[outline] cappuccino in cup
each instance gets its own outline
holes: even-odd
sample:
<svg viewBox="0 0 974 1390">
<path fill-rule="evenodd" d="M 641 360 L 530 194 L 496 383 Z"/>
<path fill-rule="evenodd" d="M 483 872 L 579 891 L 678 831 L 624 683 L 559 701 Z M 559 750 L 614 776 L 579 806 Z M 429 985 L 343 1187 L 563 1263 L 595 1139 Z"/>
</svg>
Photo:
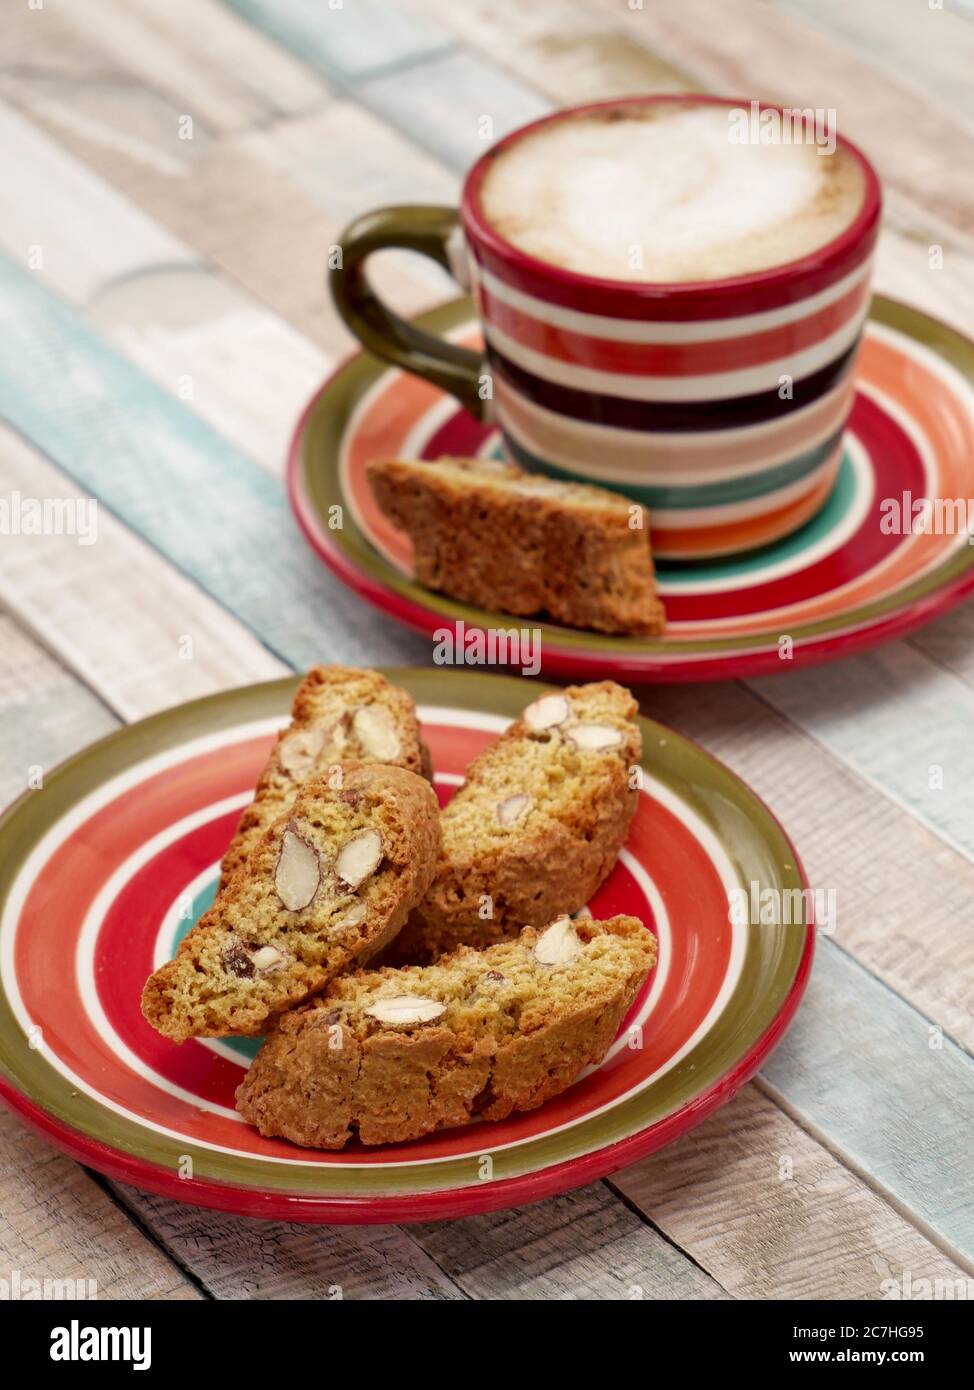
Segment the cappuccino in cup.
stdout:
<svg viewBox="0 0 974 1390">
<path fill-rule="evenodd" d="M 718 280 L 766 270 L 799 259 L 831 242 L 850 225 L 863 205 L 865 179 L 861 163 L 842 145 L 829 154 L 817 143 L 742 143 L 732 109 L 716 104 L 665 103 L 585 112 L 540 125 L 501 151 L 491 163 L 480 187 L 480 205 L 485 218 L 499 236 L 530 256 L 569 271 L 614 280 L 676 283 Z"/>
</svg>

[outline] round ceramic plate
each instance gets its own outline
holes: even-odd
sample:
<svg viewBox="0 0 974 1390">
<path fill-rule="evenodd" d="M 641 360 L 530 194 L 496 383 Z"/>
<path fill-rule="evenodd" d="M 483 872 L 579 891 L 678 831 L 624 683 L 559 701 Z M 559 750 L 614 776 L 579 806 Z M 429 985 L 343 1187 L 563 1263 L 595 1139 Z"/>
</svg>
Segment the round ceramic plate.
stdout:
<svg viewBox="0 0 974 1390">
<path fill-rule="evenodd" d="M 29 1122 L 76 1158 L 116 1178 L 186 1201 L 249 1215 L 322 1222 L 432 1219 L 523 1203 L 589 1181 L 647 1154 L 695 1124 L 739 1089 L 779 1040 L 797 1005 L 810 969 L 814 936 L 795 852 L 766 807 L 741 782 L 694 744 L 644 719 L 645 778 L 629 842 L 611 876 L 590 904 L 593 914 L 635 913 L 659 939 L 659 962 L 603 1063 L 546 1106 L 499 1123 L 475 1123 L 402 1145 L 323 1154 L 262 1137 L 235 1114 L 233 1093 L 259 1043 L 252 1039 L 197 1040 L 178 1047 L 152 1031 L 139 1013 L 142 984 L 213 898 L 219 860 L 278 729 L 286 722 L 295 681 L 286 679 L 193 702 L 122 730 L 69 761 L 16 803 L 0 821 L 0 1092 Z M 514 678 L 428 670 L 387 672 L 415 696 L 435 763 L 440 800 L 447 800 L 470 760 L 538 693 L 538 685 Z M 728 892 L 751 885 L 793 895 L 802 907 L 788 927 L 746 926 L 730 921 Z"/>
<path fill-rule="evenodd" d="M 966 499 L 974 496 L 974 344 L 943 324 L 892 300 L 874 299 L 857 370 L 857 392 L 839 475 L 827 502 L 813 520 L 783 541 L 741 557 L 696 565 L 659 564 L 658 577 L 669 620 L 664 638 L 609 637 L 548 624 L 540 625 L 542 668 L 547 673 L 671 681 L 752 675 L 831 659 L 902 634 L 945 611 L 974 587 L 974 548 L 962 534 L 896 534 L 883 526 L 883 499 Z M 324 385 L 300 421 L 291 450 L 289 477 L 293 509 L 312 546 L 342 580 L 392 617 L 428 635 L 462 620 L 467 629 L 509 627 L 526 622 L 448 599 L 414 582 L 409 544 L 377 511 L 365 479 L 365 463 L 376 456 L 429 457 L 501 452 L 497 432 L 477 423 L 451 399 L 426 383 L 359 354 Z M 419 322 L 469 345 L 478 342 L 469 299 L 429 313 Z"/>
</svg>

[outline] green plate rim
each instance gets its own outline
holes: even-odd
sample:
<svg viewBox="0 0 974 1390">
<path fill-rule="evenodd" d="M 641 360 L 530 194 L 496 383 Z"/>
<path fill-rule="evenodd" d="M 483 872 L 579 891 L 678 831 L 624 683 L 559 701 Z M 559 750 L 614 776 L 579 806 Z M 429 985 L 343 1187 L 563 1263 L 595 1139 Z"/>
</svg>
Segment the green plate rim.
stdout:
<svg viewBox="0 0 974 1390">
<path fill-rule="evenodd" d="M 65 1127 L 100 1144 L 171 1172 L 190 1155 L 195 1178 L 243 1189 L 336 1200 L 386 1194 L 407 1197 L 479 1183 L 475 1158 L 445 1159 L 408 1168 L 307 1166 L 234 1156 L 157 1133 L 78 1092 L 26 1041 L 4 990 L 0 994 L 0 1076 L 13 1103 L 20 1096 Z M 494 1155 L 494 1180 L 529 1174 L 613 1145 L 695 1103 L 724 1078 L 776 1023 L 807 957 L 812 924 L 806 919 L 783 929 L 750 928 L 740 979 L 720 1018 L 684 1059 L 644 1091 L 563 1131 L 499 1150 Z M 27 791 L 0 818 L 0 910 L 5 911 L 13 880 L 30 851 L 67 810 L 99 784 L 155 754 L 228 727 L 285 715 L 298 677 L 287 677 L 194 700 L 115 732 L 67 760 L 46 777 L 43 792 Z M 801 890 L 807 885 L 792 846 L 770 811 L 743 782 L 699 746 L 657 722 L 640 717 L 645 746 L 643 766 L 690 805 L 724 844 L 744 885 L 754 879 L 764 887 Z M 420 705 L 448 705 L 513 717 L 539 691 L 556 688 L 516 677 L 425 668 L 382 668 L 385 675 L 408 690 Z"/>
</svg>

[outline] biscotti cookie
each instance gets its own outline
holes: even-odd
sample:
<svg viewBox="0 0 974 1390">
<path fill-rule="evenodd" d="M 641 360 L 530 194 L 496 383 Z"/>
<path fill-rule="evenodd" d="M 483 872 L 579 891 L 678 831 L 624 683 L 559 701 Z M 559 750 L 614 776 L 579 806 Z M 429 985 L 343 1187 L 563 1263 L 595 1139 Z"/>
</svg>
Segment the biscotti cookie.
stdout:
<svg viewBox="0 0 974 1390">
<path fill-rule="evenodd" d="M 377 460 L 367 464 L 367 475 L 377 504 L 394 526 L 406 532 L 412 543 L 416 579 L 422 584 L 461 600 L 517 615 L 547 614 L 559 623 L 611 633 L 659 634 L 666 618 L 656 592 L 647 514 L 643 508 L 615 492 L 590 485 L 553 479 L 498 460 L 443 458 L 435 461 Z"/>
<path fill-rule="evenodd" d="M 636 918 L 619 916 L 604 922 L 559 920 L 542 931 L 528 928 L 516 939 L 479 951 L 464 947 L 430 967 L 363 971 L 337 978 L 323 997 L 280 1018 L 237 1092 L 238 1111 L 266 1136 L 279 1136 L 308 1147 L 338 1149 L 356 1134 L 364 1145 L 401 1142 L 478 1117 L 492 1121 L 539 1106 L 568 1087 L 587 1065 L 601 1061 L 656 958 L 655 938 Z"/>
<path fill-rule="evenodd" d="M 483 946 L 582 907 L 610 872 L 625 841 L 638 799 L 635 770 L 641 761 L 642 739 L 635 718 L 637 704 L 628 691 L 611 681 L 568 688 L 536 699 L 497 741 L 469 765 L 465 781 L 441 813 L 443 840 L 437 872 L 429 891 L 393 945 L 386 963 L 425 963 L 461 944 Z"/>
<path fill-rule="evenodd" d="M 378 763 L 399 766 L 428 777 L 431 772 L 428 750 L 422 744 L 413 698 L 376 672 L 336 666 L 319 666 L 311 669 L 298 686 L 293 701 L 290 726 L 281 732 L 257 784 L 253 802 L 244 810 L 221 865 L 221 892 L 269 825 L 280 815 L 306 780 L 340 762 Z"/>
<path fill-rule="evenodd" d="M 440 834 L 437 800 L 429 782 L 399 767 L 353 765 L 307 783 L 284 815 L 259 839 L 246 862 L 177 949 L 177 956 L 151 975 L 143 991 L 142 1013 L 159 1032 L 179 1042 L 191 1037 L 260 1033 L 272 1016 L 322 990 L 338 971 L 363 963 L 389 943 L 427 889 L 435 866 Z"/>
</svg>

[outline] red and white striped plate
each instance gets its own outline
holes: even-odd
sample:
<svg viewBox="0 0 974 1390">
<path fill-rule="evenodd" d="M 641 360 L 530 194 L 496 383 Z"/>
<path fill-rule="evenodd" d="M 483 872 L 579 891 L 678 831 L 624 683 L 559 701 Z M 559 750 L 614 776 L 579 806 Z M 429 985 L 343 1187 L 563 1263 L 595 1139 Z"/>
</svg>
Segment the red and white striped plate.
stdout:
<svg viewBox="0 0 974 1390">
<path fill-rule="evenodd" d="M 152 1031 L 140 1014 L 141 985 L 212 898 L 219 861 L 277 729 L 287 720 L 293 679 L 210 697 L 151 718 L 100 742 L 50 775 L 43 790 L 29 792 L 0 820 L 0 1091 L 33 1125 L 77 1158 L 118 1179 L 198 1204 L 253 1215 L 322 1222 L 428 1219 L 526 1202 L 603 1175 L 671 1140 L 733 1094 L 778 1040 L 797 1004 L 810 968 L 813 930 L 806 920 L 776 929 L 731 924 L 727 894 L 738 885 L 803 892 L 802 871 L 784 834 L 755 795 L 695 746 L 653 722 L 643 721 L 646 781 L 633 829 L 618 866 L 590 905 L 595 915 L 629 912 L 641 917 L 659 940 L 659 964 L 624 1026 L 641 1025 L 643 1046 L 633 1049 L 624 1030 L 604 1061 L 544 1108 L 494 1124 L 477 1123 L 402 1145 L 321 1154 L 262 1137 L 236 1115 L 233 1093 L 257 1045 L 254 1040 L 199 1040 L 176 1046 Z M 539 691 L 536 685 L 508 678 L 427 670 L 388 673 L 416 696 L 437 771 L 437 791 L 446 800 L 470 760 Z"/>
</svg>

